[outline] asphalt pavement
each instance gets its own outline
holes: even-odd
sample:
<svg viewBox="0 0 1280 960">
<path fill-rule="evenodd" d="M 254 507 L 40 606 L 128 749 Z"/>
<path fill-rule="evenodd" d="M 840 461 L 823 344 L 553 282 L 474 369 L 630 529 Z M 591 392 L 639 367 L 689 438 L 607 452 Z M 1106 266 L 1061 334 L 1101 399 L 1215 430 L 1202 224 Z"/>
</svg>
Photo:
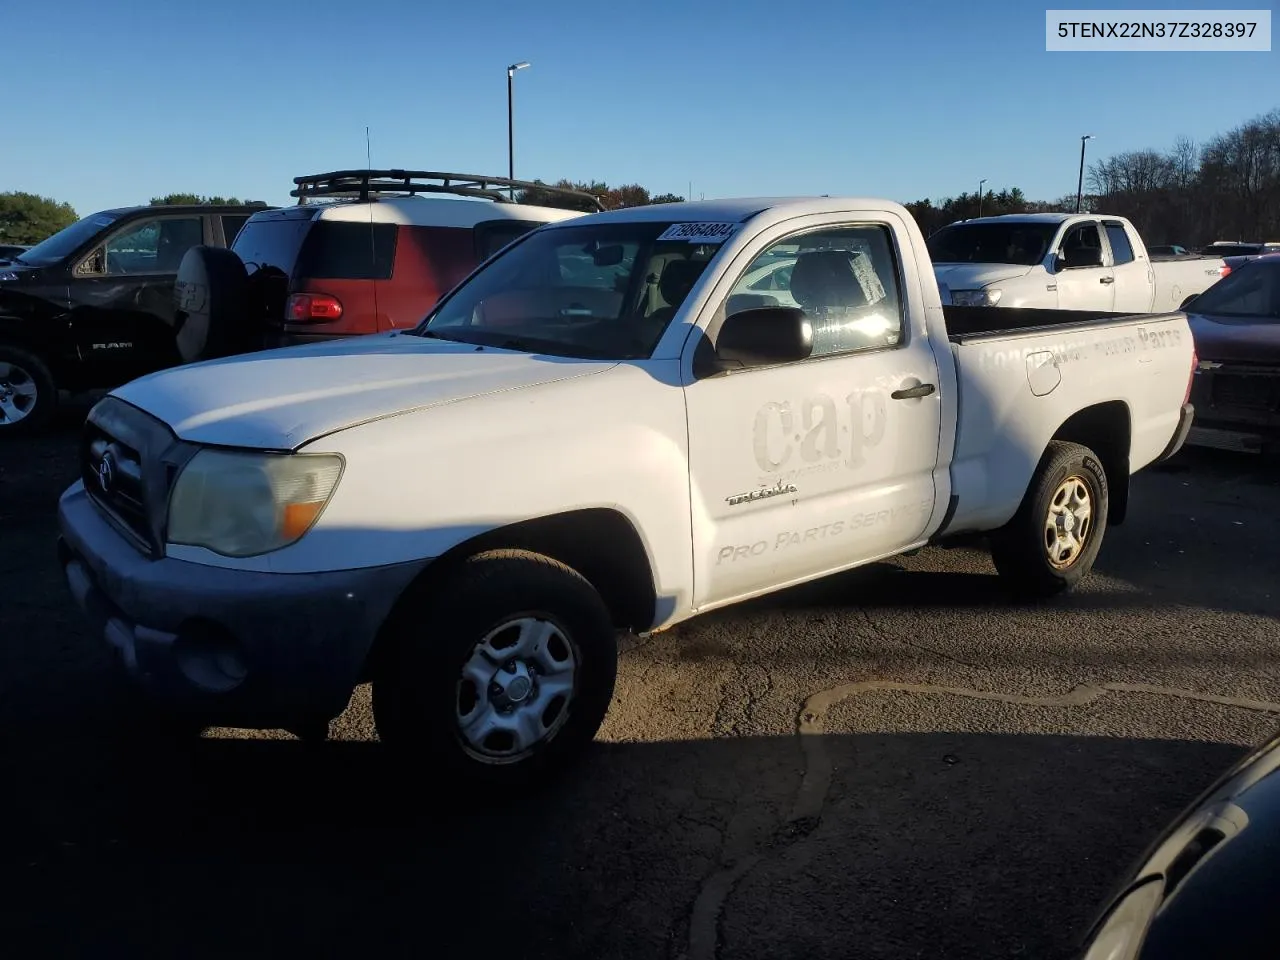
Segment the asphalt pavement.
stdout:
<svg viewBox="0 0 1280 960">
<path fill-rule="evenodd" d="M 1077 593 L 1045 607 L 1010 606 L 984 553 L 967 549 L 924 551 L 702 617 L 665 633 L 624 641 L 616 699 L 598 743 L 570 775 L 540 791 L 459 803 L 425 758 L 412 780 L 391 769 L 375 741 L 366 691 L 360 690 L 325 744 L 302 743 L 283 733 L 211 732 L 194 744 L 170 737 L 113 683 L 107 651 L 81 627 L 53 558 L 53 504 L 75 471 L 75 407 L 51 437 L 0 444 L 0 953 L 15 957 L 469 957 L 703 960 L 763 958 L 1065 958 L 1113 883 L 1173 816 L 1242 752 L 1280 727 L 1280 473 L 1248 456 L 1191 450 L 1135 479 L 1129 522 L 1107 532 L 1096 572 Z"/>
</svg>

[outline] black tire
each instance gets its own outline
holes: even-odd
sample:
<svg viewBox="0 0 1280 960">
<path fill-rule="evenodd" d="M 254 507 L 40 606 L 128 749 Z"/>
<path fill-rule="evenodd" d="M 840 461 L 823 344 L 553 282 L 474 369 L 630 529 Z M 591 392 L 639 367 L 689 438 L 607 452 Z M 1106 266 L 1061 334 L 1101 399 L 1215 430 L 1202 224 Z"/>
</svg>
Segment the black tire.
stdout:
<svg viewBox="0 0 1280 960">
<path fill-rule="evenodd" d="M 36 355 L 22 348 L 0 344 L 0 438 L 33 434 L 47 427 L 57 407 L 58 393 L 54 379 L 46 364 Z M 12 420 L 5 412 L 6 407 L 17 410 L 20 416 Z M 34 399 L 29 395 L 34 390 Z"/>
<path fill-rule="evenodd" d="M 612 699 L 617 667 L 616 633 L 607 608 L 597 591 L 579 573 L 548 557 L 527 551 L 503 550 L 481 553 L 464 561 L 457 570 L 425 590 L 405 597 L 390 623 L 373 672 L 372 705 L 379 737 L 390 750 L 408 757 L 411 767 L 420 775 L 424 760 L 445 768 L 435 780 L 465 789 L 469 785 L 505 786 L 532 782 L 571 763 L 595 737 Z M 479 690 L 463 678 L 463 666 L 472 660 L 488 668 L 489 660 L 475 661 L 478 645 L 495 630 L 521 618 L 548 623 L 559 632 L 545 643 L 546 656 L 573 655 L 572 691 L 553 714 L 554 699 L 539 712 L 535 706 L 547 690 L 539 670 L 527 699 L 545 737 L 526 753 L 500 758 L 481 752 L 500 749 L 501 737 L 494 733 L 481 749 L 467 743 L 458 714 L 473 699 L 472 709 L 486 711 L 498 700 L 492 678 L 481 702 Z M 504 629 L 495 641 L 515 636 Z"/>
<path fill-rule="evenodd" d="M 174 339 L 178 357 L 185 363 L 228 356 L 260 349 L 264 343 L 260 312 L 249 311 L 248 281 L 245 267 L 238 255 L 227 249 L 196 245 L 184 254 L 176 276 L 174 297 L 175 313 Z"/>
<path fill-rule="evenodd" d="M 1101 546 L 1107 523 L 1109 500 L 1107 481 L 1102 465 L 1092 450 L 1079 444 L 1055 441 L 1048 445 L 1018 511 L 1010 522 L 991 536 L 991 552 L 996 569 L 1019 597 L 1032 600 L 1049 598 L 1075 586 L 1091 569 Z M 1051 534 L 1049 523 L 1051 509 L 1073 477 L 1083 484 L 1091 506 L 1088 523 L 1082 525 L 1073 512 L 1068 533 L 1085 531 L 1079 547 L 1062 553 L 1064 540 Z M 1056 552 L 1059 558 L 1057 563 L 1050 557 Z"/>
</svg>

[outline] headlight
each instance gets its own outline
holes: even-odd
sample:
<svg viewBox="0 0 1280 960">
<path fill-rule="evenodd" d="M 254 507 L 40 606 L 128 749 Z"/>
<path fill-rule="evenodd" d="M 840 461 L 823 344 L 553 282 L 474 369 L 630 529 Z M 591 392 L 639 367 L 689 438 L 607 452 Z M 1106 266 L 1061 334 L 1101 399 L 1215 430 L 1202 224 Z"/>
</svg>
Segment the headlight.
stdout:
<svg viewBox="0 0 1280 960">
<path fill-rule="evenodd" d="M 998 287 L 973 290 L 951 290 L 952 304 L 960 306 L 997 306 L 1002 296 L 1002 292 Z"/>
<path fill-rule="evenodd" d="M 344 465 L 342 458 L 332 454 L 277 454 L 236 452 L 207 449 L 196 454 L 181 471 L 170 498 L 167 539 L 169 543 L 203 547 L 223 555 L 241 557 L 260 555 L 286 546 L 300 539 L 315 523 L 334 492 Z"/>
<path fill-rule="evenodd" d="M 0 281 L 15 281 L 19 279 L 18 275 L 15 271 L 0 270 Z"/>
</svg>

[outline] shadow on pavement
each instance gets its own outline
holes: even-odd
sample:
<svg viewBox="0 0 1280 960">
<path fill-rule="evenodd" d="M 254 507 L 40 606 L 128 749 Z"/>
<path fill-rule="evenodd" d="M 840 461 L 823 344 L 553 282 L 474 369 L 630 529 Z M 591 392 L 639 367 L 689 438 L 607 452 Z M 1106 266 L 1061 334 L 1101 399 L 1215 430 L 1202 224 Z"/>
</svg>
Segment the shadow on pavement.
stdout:
<svg viewBox="0 0 1280 960">
<path fill-rule="evenodd" d="M 820 737 L 829 785 L 813 803 L 802 800 L 801 783 L 815 756 L 794 737 L 597 745 L 567 777 L 539 791 L 458 803 L 424 757 L 421 768 L 393 778 L 378 744 L 216 740 L 180 744 L 87 737 L 55 743 L 9 741 L 0 822 L 4 823 L 0 936 L 12 956 L 177 957 L 381 956 L 614 958 L 945 957 L 1064 957 L 1115 880 L 1172 817 L 1242 752 L 1239 747 L 1203 742 L 933 733 Z"/>
<path fill-rule="evenodd" d="M 791 736 L 600 745 L 568 778 L 546 789 L 460 804 L 423 757 L 421 767 L 392 778 L 379 745 L 224 739 L 175 746 L 127 729 L 102 678 L 108 656 L 70 608 L 52 552 L 52 506 L 75 473 L 75 435 L 84 411 L 68 406 L 52 435 L 0 446 L 0 770 L 0 951 L 11 957 L 172 957 L 389 956 L 721 959 L 806 957 L 1061 957 L 1116 879 L 1160 828 L 1243 751 L 1212 742 L 963 733 L 829 735 L 819 738 L 830 781 L 811 816 L 797 800 L 812 753 Z M 921 651 L 871 623 L 881 609 L 901 611 L 893 630 L 981 662 L 1100 664 L 1109 668 L 1213 662 L 1241 677 L 1274 664 L 1274 635 L 1252 621 L 1175 645 L 1152 642 L 1187 605 L 1275 618 L 1280 612 L 1273 571 L 1280 568 L 1273 472 L 1249 458 L 1190 450 L 1135 479 L 1130 523 L 1108 534 L 1095 582 L 1049 608 L 1068 613 L 1115 612 L 1093 620 L 1088 642 L 1029 629 L 1046 614 L 1038 608 L 1008 611 L 993 630 L 987 623 L 1008 601 L 996 577 L 977 573 L 969 551 L 930 551 L 897 564 L 880 564 L 697 619 L 687 629 L 693 640 L 716 640 L 715 625 L 760 624 L 765 613 L 801 634 L 863 626 L 825 613 L 867 610 L 866 642 L 848 655 L 901 668 L 921 660 Z M 845 636 L 821 637 L 796 653 L 768 634 L 758 663 L 803 657 L 833 675 L 832 653 L 849 649 Z"/>
</svg>

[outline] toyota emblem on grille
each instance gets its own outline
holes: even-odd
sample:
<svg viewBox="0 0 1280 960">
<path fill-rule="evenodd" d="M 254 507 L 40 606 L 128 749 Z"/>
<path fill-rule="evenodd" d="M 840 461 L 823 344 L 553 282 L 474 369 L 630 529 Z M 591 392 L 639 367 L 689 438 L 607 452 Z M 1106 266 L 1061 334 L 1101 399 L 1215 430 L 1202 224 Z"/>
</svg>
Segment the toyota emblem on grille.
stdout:
<svg viewBox="0 0 1280 960">
<path fill-rule="evenodd" d="M 99 461 L 97 467 L 97 477 L 100 488 L 104 493 L 109 492 L 114 482 L 114 477 L 115 467 L 112 455 L 108 451 Z"/>
</svg>

